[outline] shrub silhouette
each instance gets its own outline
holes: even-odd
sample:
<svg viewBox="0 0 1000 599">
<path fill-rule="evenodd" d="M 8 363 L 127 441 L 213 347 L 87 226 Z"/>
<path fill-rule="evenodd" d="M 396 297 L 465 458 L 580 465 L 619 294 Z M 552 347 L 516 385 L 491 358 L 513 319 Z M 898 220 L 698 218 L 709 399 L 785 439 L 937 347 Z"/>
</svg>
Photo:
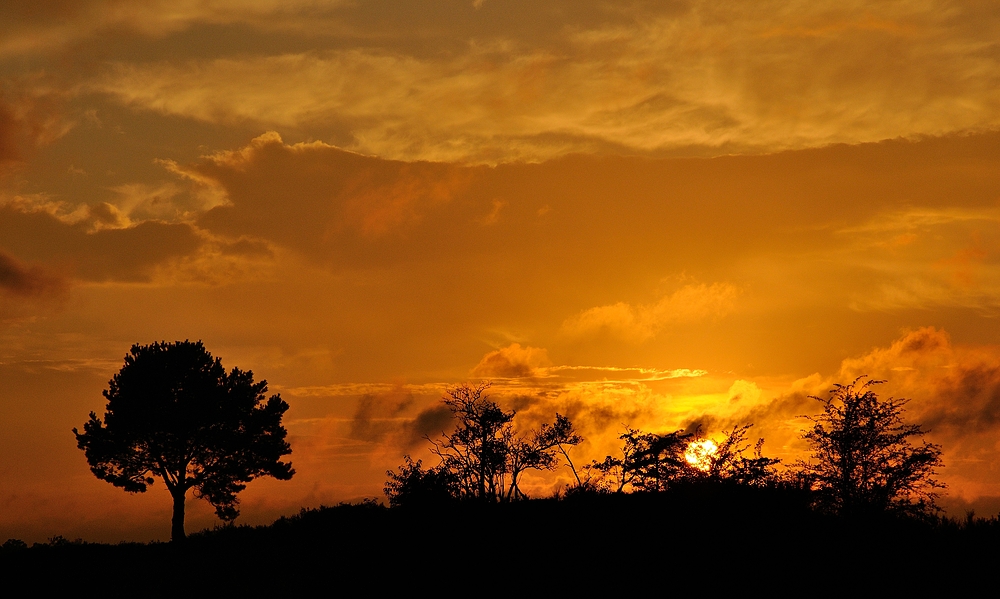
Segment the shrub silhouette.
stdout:
<svg viewBox="0 0 1000 599">
<path fill-rule="evenodd" d="M 904 423 L 902 416 L 905 399 L 880 399 L 870 387 L 885 382 L 860 377 L 847 385 L 835 385 L 828 398 L 812 397 L 824 403 L 823 413 L 815 417 L 808 417 L 814 425 L 802 435 L 812 448 L 812 461 L 799 463 L 801 473 L 817 494 L 817 504 L 822 509 L 849 516 L 864 514 L 891 512 L 920 516 L 931 515 L 939 511 L 934 502 L 944 485 L 933 478 L 937 468 L 941 466 L 941 447 L 921 440 L 925 433 L 919 425 Z"/>
<path fill-rule="evenodd" d="M 414 461 L 407 455 L 397 472 L 387 471 L 388 478 L 383 490 L 389 501 L 390 507 L 434 506 L 448 503 L 460 496 L 460 489 L 457 477 L 446 468 L 440 466 L 435 468 L 424 469 L 421 460 Z"/>
<path fill-rule="evenodd" d="M 157 476 L 162 479 L 173 499 L 172 540 L 184 539 L 184 509 L 187 490 L 212 503 L 220 520 L 231 521 L 239 515 L 237 495 L 251 479 L 267 475 L 286 481 L 294 474 L 291 464 L 279 460 L 291 452 L 281 420 L 289 406 L 277 394 L 265 399 L 267 381 L 254 382 L 252 372 L 235 369 L 227 373 L 218 358 L 213 358 L 200 341 L 133 345 L 123 365 L 102 395 L 108 400 L 103 421 L 92 412 L 83 432 L 73 429 L 79 448 L 84 451 L 92 471 L 97 477 L 129 492 L 144 492 Z"/>
<path fill-rule="evenodd" d="M 779 459 L 762 456 L 763 438 L 759 438 L 754 446 L 752 457 L 746 456 L 749 445 L 745 438 L 752 424 L 745 424 L 741 426 L 734 426 L 729 432 L 724 432 L 725 437 L 718 445 L 716 450 L 710 457 L 706 475 L 713 480 L 728 481 L 751 486 L 772 486 L 781 482 L 775 467 L 780 463 Z"/>
</svg>

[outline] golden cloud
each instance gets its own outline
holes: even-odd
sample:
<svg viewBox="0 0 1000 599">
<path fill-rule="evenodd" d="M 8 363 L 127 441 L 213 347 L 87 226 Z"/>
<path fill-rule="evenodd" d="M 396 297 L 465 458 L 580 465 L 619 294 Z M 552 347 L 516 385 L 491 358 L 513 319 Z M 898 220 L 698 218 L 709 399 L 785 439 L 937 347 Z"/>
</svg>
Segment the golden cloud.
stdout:
<svg viewBox="0 0 1000 599">
<path fill-rule="evenodd" d="M 147 0 L 139 3 L 126 0 L 47 0 L 22 7 L 15 3 L 5 7 L 5 17 L 0 46 L 0 57 L 7 57 L 57 51 L 109 33 L 132 32 L 151 37 L 162 38 L 200 24 L 250 23 L 260 27 L 271 28 L 315 26 L 316 15 L 336 9 L 342 3 L 336 0 L 319 3 L 312 0 L 259 0 L 249 3 L 238 0 Z"/>
<path fill-rule="evenodd" d="M 960 10 L 944 1 L 871 5 L 809 3 L 790 8 L 784 3 L 699 2 L 684 7 L 634 6 L 619 14 L 588 5 L 579 9 L 590 17 L 541 33 L 498 19 L 503 26 L 485 30 L 475 18 L 469 4 L 429 20 L 420 50 L 407 44 L 402 23 L 382 23 L 363 6 L 339 10 L 325 22 L 369 41 L 356 47 L 141 64 L 122 62 L 81 87 L 133 107 L 215 123 L 254 122 L 263 127 L 336 130 L 339 142 L 351 150 L 389 158 L 486 162 L 541 160 L 570 152 L 624 150 L 654 155 L 698 148 L 701 153 L 762 152 L 1000 127 L 997 59 L 988 50 L 997 21 L 996 12 L 967 5 Z M 471 42 L 455 48 L 456 35 Z M 427 44 L 449 51 L 426 52 Z M 249 12 L 244 19 L 262 26 Z"/>
<path fill-rule="evenodd" d="M 470 373 L 471 377 L 488 379 L 499 378 L 521 378 L 537 376 L 537 368 L 552 365 L 545 349 L 530 347 L 522 347 L 517 342 L 508 346 L 486 354 Z"/>
<path fill-rule="evenodd" d="M 6 89 L 0 89 L 0 167 L 6 167 L 13 163 L 25 161 L 35 148 L 50 144 L 62 137 L 72 129 L 73 122 L 65 118 L 62 111 L 60 94 L 44 89 L 31 89 L 33 83 L 13 77 Z M 11 94 L 10 88 L 17 90 Z"/>
<path fill-rule="evenodd" d="M 371 240 L 412 228 L 430 212 L 447 203 L 466 185 L 470 175 L 466 170 L 439 164 L 386 161 L 354 154 L 319 142 L 285 145 L 277 133 L 270 132 L 256 138 L 243 148 L 207 156 L 199 163 L 184 167 L 173 164 L 169 168 L 202 186 L 224 195 L 198 220 L 202 227 L 231 236 L 248 235 L 275 240 L 297 249 L 328 254 L 346 246 L 349 253 L 357 253 L 351 246 L 371 244 Z"/>
<path fill-rule="evenodd" d="M 565 321 L 562 327 L 563 332 L 574 337 L 580 337 L 608 333 L 626 340 L 640 342 L 654 337 L 663 329 L 674 323 L 692 322 L 708 318 L 721 318 L 733 310 L 740 290 L 734 286 L 726 283 L 715 283 L 711 285 L 701 283 L 686 285 L 654 303 L 635 306 L 622 302 L 610 305 L 596 307 L 585 310 L 578 315 Z"/>
</svg>

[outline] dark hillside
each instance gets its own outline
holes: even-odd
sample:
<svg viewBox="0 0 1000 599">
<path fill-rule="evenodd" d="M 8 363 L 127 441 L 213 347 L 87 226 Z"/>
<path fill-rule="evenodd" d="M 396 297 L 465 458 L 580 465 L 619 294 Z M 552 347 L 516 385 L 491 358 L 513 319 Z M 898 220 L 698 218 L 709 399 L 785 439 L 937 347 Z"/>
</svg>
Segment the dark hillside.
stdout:
<svg viewBox="0 0 1000 599">
<path fill-rule="evenodd" d="M 182 546 L 162 543 L 107 545 L 59 541 L 27 548 L 4 547 L 1 564 L 6 581 L 29 578 L 55 586 L 103 585 L 111 595 L 175 595 L 179 589 L 248 593 L 316 590 L 353 595 L 358 588 L 410 594 L 419 590 L 466 595 L 540 594 L 550 592 L 665 592 L 675 589 L 740 592 L 778 590 L 924 590 L 989 576 L 999 555 L 1000 527 L 995 519 L 964 522 L 920 522 L 887 518 L 849 521 L 813 512 L 800 491 L 720 485 L 687 485 L 660 494 L 585 495 L 495 505 L 456 504 L 432 509 L 391 509 L 372 503 L 306 510 L 263 527 L 227 527 L 191 535 Z"/>
</svg>

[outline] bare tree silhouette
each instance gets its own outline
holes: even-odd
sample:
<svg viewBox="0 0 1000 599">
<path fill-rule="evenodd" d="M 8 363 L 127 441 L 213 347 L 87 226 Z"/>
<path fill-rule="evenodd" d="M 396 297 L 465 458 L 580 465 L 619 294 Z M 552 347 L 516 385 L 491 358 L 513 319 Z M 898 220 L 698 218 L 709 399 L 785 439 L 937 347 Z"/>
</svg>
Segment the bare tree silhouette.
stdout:
<svg viewBox="0 0 1000 599">
<path fill-rule="evenodd" d="M 507 502 L 527 498 L 519 486 L 520 477 L 528 470 L 550 470 L 557 466 L 557 452 L 562 453 L 572 468 L 566 447 L 579 444 L 584 439 L 577 434 L 568 418 L 557 413 L 555 423 L 542 425 L 539 429 L 518 435 L 514 428 L 515 411 L 505 411 L 484 393 L 491 384 L 481 383 L 474 386 L 462 385 L 449 389 L 443 400 L 451 411 L 456 421 L 455 429 L 435 439 L 428 438 L 432 451 L 440 460 L 439 466 L 424 470 L 420 461 L 414 462 L 408 455 L 398 472 L 387 471 L 388 480 L 384 488 L 391 505 L 425 503 L 432 497 L 443 497 L 446 492 L 456 498 L 473 499 L 485 502 Z"/>
</svg>

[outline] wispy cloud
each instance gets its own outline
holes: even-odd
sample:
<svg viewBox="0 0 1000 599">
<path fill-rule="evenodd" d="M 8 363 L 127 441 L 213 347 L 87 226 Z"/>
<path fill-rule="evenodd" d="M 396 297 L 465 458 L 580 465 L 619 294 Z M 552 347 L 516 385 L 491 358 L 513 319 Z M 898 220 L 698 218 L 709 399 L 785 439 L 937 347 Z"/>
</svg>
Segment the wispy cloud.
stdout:
<svg viewBox="0 0 1000 599">
<path fill-rule="evenodd" d="M 886 310 L 948 306 L 974 309 L 986 314 L 996 314 L 1000 306 L 1000 243 L 996 234 L 1000 227 L 1000 211 L 993 207 L 968 208 L 949 207 L 945 208 L 914 208 L 882 214 L 868 222 L 840 230 L 838 235 L 847 241 L 846 246 L 829 253 L 829 259 L 852 264 L 863 274 L 858 278 L 862 283 L 851 298 L 851 307 L 858 310 Z"/>
<path fill-rule="evenodd" d="M 269 28 L 301 28 L 320 15 L 328 15 L 344 3 L 337 0 L 260 0 L 250 3 L 233 0 L 154 0 L 138 3 L 119 0 L 57 0 L 24 7 L 14 5 L 6 6 L 0 57 L 7 57 L 57 51 L 110 32 L 130 32 L 154 38 L 162 38 L 200 24 L 220 24 L 243 23 Z"/>
</svg>

